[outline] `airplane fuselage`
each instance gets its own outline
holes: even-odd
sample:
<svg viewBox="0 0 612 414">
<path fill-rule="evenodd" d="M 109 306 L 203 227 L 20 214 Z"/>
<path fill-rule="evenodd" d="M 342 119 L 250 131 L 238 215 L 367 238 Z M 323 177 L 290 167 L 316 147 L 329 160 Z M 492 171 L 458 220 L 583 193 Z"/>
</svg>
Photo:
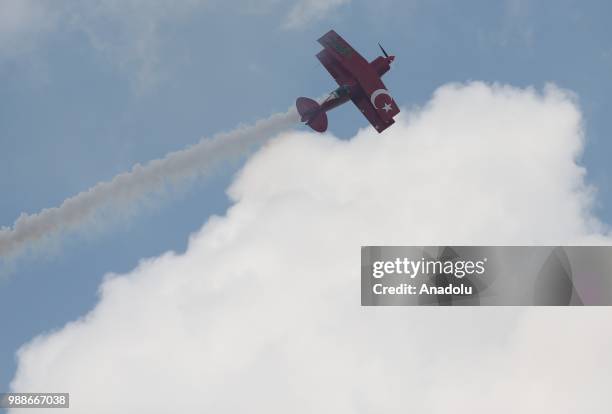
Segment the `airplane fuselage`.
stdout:
<svg viewBox="0 0 612 414">
<path fill-rule="evenodd" d="M 364 92 L 356 83 L 354 84 L 343 85 L 331 92 L 329 96 L 321 105 L 317 110 L 317 112 L 327 112 L 349 101 L 353 97 L 355 97 Z M 381 78 L 390 69 L 390 64 L 394 61 L 394 56 L 385 57 L 379 56 L 370 63 L 370 64 Z"/>
<path fill-rule="evenodd" d="M 381 79 L 384 74 L 390 70 L 391 64 L 394 60 L 394 56 L 388 54 L 379 43 L 380 48 L 384 56 L 379 56 L 371 61 L 366 60 L 341 37 L 334 30 L 330 30 L 317 41 L 324 47 L 316 56 L 323 66 L 340 86 L 321 102 L 305 97 L 297 97 L 296 102 L 296 108 L 302 122 L 318 132 L 326 131 L 328 123 L 327 112 L 349 101 L 353 103 L 376 130 L 380 133 L 394 123 L 393 117 L 401 112 Z"/>
</svg>

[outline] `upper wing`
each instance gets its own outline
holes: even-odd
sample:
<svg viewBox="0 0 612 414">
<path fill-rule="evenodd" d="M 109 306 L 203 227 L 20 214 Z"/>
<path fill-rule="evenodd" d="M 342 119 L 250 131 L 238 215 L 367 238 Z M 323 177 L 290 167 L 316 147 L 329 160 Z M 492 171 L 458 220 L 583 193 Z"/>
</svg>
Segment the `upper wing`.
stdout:
<svg viewBox="0 0 612 414">
<path fill-rule="evenodd" d="M 350 74 L 333 56 L 326 48 L 316 55 L 319 60 L 330 74 L 336 81 L 340 86 L 344 85 L 348 85 L 356 83 L 356 79 L 350 75 Z"/>
<path fill-rule="evenodd" d="M 392 118 L 388 120 L 383 119 L 368 99 L 368 98 L 362 95 L 356 97 L 352 97 L 351 99 L 355 105 L 359 108 L 362 113 L 368 120 L 371 124 L 379 133 L 383 131 L 395 122 Z"/>
<path fill-rule="evenodd" d="M 368 62 L 356 51 L 340 36 L 335 31 L 331 30 L 317 40 L 324 48 L 325 55 L 338 66 L 342 66 L 345 71 L 353 77 L 358 78 L 357 75 L 365 70 L 369 70 L 373 71 Z"/>
<path fill-rule="evenodd" d="M 356 51 L 339 35 L 333 30 L 330 31 L 317 40 L 325 49 L 330 51 L 334 56 L 338 60 L 343 64 L 346 64 L 350 66 L 354 65 L 363 66 L 369 66 L 369 63 Z"/>
<path fill-rule="evenodd" d="M 320 44 L 324 47 L 324 59 L 328 62 L 327 64 L 320 59 L 326 68 L 335 79 L 355 79 L 369 100 L 373 108 L 378 115 L 386 124 L 390 122 L 396 114 L 400 112 L 398 107 L 384 85 L 375 69 L 340 36 L 335 31 L 331 30 L 318 40 Z M 335 71 L 338 77 L 330 70 L 330 66 Z M 336 68 L 343 68 L 340 70 Z"/>
</svg>

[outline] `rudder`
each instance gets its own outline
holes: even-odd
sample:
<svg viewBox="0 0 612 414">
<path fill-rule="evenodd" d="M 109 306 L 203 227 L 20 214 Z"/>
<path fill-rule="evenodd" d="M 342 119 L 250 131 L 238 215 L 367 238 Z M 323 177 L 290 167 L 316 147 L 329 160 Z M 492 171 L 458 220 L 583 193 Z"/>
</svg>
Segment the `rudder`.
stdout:
<svg viewBox="0 0 612 414">
<path fill-rule="evenodd" d="M 315 100 L 304 97 L 299 97 L 296 101 L 296 107 L 298 112 L 301 117 L 301 121 L 304 122 L 317 132 L 322 132 L 326 131 L 328 123 L 327 117 L 325 112 L 320 110 L 320 105 Z"/>
</svg>

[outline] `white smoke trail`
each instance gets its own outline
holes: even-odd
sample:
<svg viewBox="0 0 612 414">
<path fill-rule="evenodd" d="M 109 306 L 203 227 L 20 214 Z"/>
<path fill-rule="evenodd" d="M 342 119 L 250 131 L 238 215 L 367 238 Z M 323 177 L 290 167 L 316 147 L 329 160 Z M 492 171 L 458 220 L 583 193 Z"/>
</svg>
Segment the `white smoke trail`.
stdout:
<svg viewBox="0 0 612 414">
<path fill-rule="evenodd" d="M 101 182 L 87 190 L 67 199 L 58 207 L 44 209 L 35 215 L 22 213 L 11 228 L 3 227 L 0 231 L 0 257 L 6 257 L 20 253 L 34 242 L 67 230 L 74 230 L 91 218 L 101 208 L 110 204 L 123 205 L 137 201 L 149 193 L 162 190 L 166 183 L 205 174 L 215 165 L 227 160 L 245 155 L 253 148 L 294 125 L 299 119 L 294 108 L 285 113 L 278 113 L 249 126 L 241 126 L 229 132 L 217 134 L 209 139 L 203 139 L 194 146 L 167 154 L 164 158 L 151 161 L 144 165 L 136 164 L 131 171 L 119 174 L 108 182 Z"/>
</svg>

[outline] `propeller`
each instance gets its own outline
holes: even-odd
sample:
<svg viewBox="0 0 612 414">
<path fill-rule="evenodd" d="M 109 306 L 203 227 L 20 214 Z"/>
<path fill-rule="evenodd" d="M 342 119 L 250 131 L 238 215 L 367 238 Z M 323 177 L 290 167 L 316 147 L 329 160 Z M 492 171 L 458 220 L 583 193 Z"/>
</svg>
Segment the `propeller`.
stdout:
<svg viewBox="0 0 612 414">
<path fill-rule="evenodd" d="M 379 42 L 378 44 L 381 50 L 385 56 L 386 57 L 388 58 L 389 56 L 387 52 L 385 50 Z"/>
</svg>

